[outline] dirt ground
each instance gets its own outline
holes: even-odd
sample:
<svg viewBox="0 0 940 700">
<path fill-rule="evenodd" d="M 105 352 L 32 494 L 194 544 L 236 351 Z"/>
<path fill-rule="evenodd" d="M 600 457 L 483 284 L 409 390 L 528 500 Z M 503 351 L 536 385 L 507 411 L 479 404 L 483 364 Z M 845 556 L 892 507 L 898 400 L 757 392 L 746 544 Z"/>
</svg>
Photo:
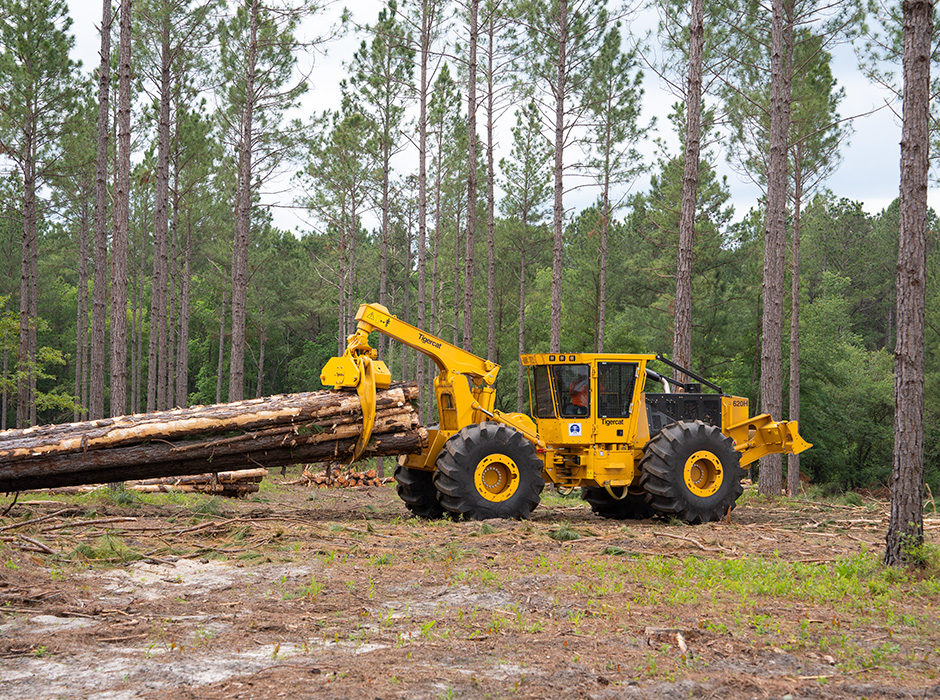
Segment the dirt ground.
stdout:
<svg viewBox="0 0 940 700">
<path fill-rule="evenodd" d="M 748 491 L 729 521 L 694 527 L 662 521 L 604 521 L 578 499 L 548 493 L 530 521 L 432 522 L 410 519 L 393 486 L 312 490 L 269 477 L 259 495 L 245 500 L 166 495 L 126 500 L 105 495 L 52 499 L 41 494 L 23 495 L 0 523 L 0 698 L 160 699 L 313 698 L 940 698 L 940 578 L 935 568 L 917 576 L 884 570 L 879 563 L 887 521 L 886 504 L 875 500 L 854 506 L 795 501 L 761 502 Z M 940 519 L 927 519 L 928 542 L 936 552 Z M 0 513 L 13 499 L 3 497 Z"/>
</svg>

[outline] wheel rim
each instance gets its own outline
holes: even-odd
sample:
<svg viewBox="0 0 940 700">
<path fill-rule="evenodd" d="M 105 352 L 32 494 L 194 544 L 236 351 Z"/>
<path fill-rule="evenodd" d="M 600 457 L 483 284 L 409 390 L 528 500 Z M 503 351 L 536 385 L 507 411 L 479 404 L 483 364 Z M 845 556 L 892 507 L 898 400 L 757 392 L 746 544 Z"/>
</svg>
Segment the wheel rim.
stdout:
<svg viewBox="0 0 940 700">
<path fill-rule="evenodd" d="M 713 496 L 719 489 L 723 480 L 723 471 L 721 462 L 715 454 L 707 450 L 702 450 L 694 453 L 686 460 L 684 471 L 685 484 L 692 493 L 701 497 Z"/>
<path fill-rule="evenodd" d="M 518 489 L 520 481 L 520 474 L 519 469 L 514 460 L 503 454 L 498 453 L 489 455 L 481 460 L 476 467 L 474 477 L 475 485 L 478 492 L 483 498 L 491 502 L 502 502 L 512 497 Z"/>
</svg>

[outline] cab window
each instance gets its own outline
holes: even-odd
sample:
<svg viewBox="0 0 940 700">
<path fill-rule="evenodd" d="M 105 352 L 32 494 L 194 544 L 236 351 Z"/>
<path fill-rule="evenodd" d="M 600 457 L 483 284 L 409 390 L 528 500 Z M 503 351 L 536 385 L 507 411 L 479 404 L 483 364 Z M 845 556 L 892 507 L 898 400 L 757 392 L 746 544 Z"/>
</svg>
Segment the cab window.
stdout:
<svg viewBox="0 0 940 700">
<path fill-rule="evenodd" d="M 559 397 L 560 415 L 564 418 L 589 416 L 590 412 L 591 401 L 590 368 L 588 364 L 574 364 L 570 365 L 552 365 L 553 382 L 557 396 Z"/>
<path fill-rule="evenodd" d="M 626 418 L 630 415 L 636 376 L 637 363 L 612 363 L 600 362 L 598 366 L 598 415 L 602 418 Z"/>
<path fill-rule="evenodd" d="M 541 365 L 534 368 L 534 384 L 535 392 L 536 412 L 537 418 L 555 418 L 556 414 L 552 398 L 548 367 Z"/>
</svg>

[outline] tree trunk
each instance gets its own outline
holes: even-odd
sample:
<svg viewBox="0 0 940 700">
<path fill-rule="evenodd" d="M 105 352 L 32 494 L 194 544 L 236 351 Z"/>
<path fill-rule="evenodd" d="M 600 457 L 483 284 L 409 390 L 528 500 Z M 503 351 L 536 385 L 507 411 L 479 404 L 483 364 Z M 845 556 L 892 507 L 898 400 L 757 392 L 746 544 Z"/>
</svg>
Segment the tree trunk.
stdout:
<svg viewBox="0 0 940 700">
<path fill-rule="evenodd" d="M 110 415 L 124 415 L 127 411 L 127 328 L 126 319 L 127 309 L 130 191 L 130 162 L 131 138 L 130 134 L 131 84 L 131 0 L 122 0 L 120 12 L 120 44 L 118 112 L 118 143 L 116 189 L 114 195 L 114 216 L 112 240 L 110 378 Z"/>
<path fill-rule="evenodd" d="M 31 301 L 30 296 L 32 289 L 31 276 L 32 250 L 35 245 L 34 234 L 35 181 L 33 173 L 32 150 L 32 130 L 27 126 L 25 130 L 26 134 L 26 144 L 24 148 L 26 156 L 22 165 L 24 196 L 21 248 L 19 331 L 19 345 L 17 367 L 18 372 L 17 385 L 17 428 L 23 428 L 30 424 L 31 405 L 35 400 L 31 393 L 32 379 L 35 371 L 31 340 L 31 326 L 35 325 L 31 317 Z"/>
<path fill-rule="evenodd" d="M 802 162 L 802 145 L 797 143 L 794 161 L 794 205 L 792 241 L 791 301 L 789 397 L 789 421 L 799 421 L 800 415 L 800 337 L 799 320 L 800 302 L 799 297 L 801 216 L 803 189 L 801 160 Z M 787 492 L 790 497 L 795 497 L 799 494 L 800 454 L 787 454 Z"/>
<path fill-rule="evenodd" d="M 465 249 L 465 261 L 463 312 L 463 349 L 472 352 L 473 342 L 474 267 L 477 190 L 477 146 L 476 123 L 477 95 L 477 53 L 479 26 L 478 18 L 479 0 L 470 0 L 470 20 L 468 88 L 468 189 Z"/>
<path fill-rule="evenodd" d="M 904 82 L 900 174 L 900 214 L 899 255 L 897 269 L 897 341 L 895 351 L 895 440 L 891 487 L 891 507 L 885 561 L 889 565 L 923 565 L 916 548 L 923 544 L 924 417 L 924 368 L 927 192 L 928 180 L 930 69 L 933 27 L 933 3 L 929 0 L 904 0 L 902 4 L 904 48 L 903 61 Z"/>
<path fill-rule="evenodd" d="M 701 129 L 702 70 L 704 40 L 704 0 L 691 0 L 689 61 L 686 99 L 687 109 L 687 119 L 685 139 L 685 157 L 679 231 L 677 263 L 673 360 L 683 367 L 691 367 L 692 299 L 692 263 L 697 202 L 698 168 L 700 153 Z M 673 376 L 680 381 L 688 381 L 684 374 L 676 371 Z"/>
<path fill-rule="evenodd" d="M 319 391 L 278 396 L 241 402 L 152 413 L 3 433 L 0 454 L 0 488 L 6 491 L 131 479 L 206 473 L 247 466 L 275 466 L 313 461 L 341 461 L 349 457 L 361 430 L 362 415 L 358 397 L 354 392 Z M 416 396 L 415 388 L 406 384 L 376 393 L 376 422 L 365 455 L 400 454 L 420 451 L 427 441 L 427 434 L 417 421 L 417 416 L 410 403 Z"/>
<path fill-rule="evenodd" d="M 168 256 L 170 116 L 170 52 L 168 28 L 164 22 L 161 46 L 161 65 L 155 200 L 154 205 L 154 243 L 151 312 L 150 319 L 151 323 L 148 358 L 148 395 L 147 406 L 149 411 L 166 409 L 166 376 Z"/>
<path fill-rule="evenodd" d="M 488 290 L 487 301 L 488 323 L 487 329 L 488 345 L 487 358 L 494 363 L 497 359 L 495 313 L 496 278 L 495 269 L 495 203 L 494 124 L 495 120 L 494 103 L 494 89 L 495 11 L 491 8 L 489 12 L 487 68 L 487 198 L 488 220 Z"/>
<path fill-rule="evenodd" d="M 185 245 L 183 255 L 183 272 L 181 280 L 178 343 L 176 375 L 176 406 L 184 407 L 188 405 L 188 366 L 189 354 L 188 350 L 189 336 L 190 304 L 190 273 L 192 246 L 192 228 L 191 221 L 187 218 L 187 229 Z"/>
<path fill-rule="evenodd" d="M 216 403 L 220 403 L 221 399 L 224 371 L 225 324 L 226 314 L 226 296 L 227 290 L 223 288 L 220 315 L 220 325 L 218 351 L 217 380 L 216 391 Z"/>
<path fill-rule="evenodd" d="M 106 348 L 106 334 L 108 210 L 108 151 L 110 106 L 109 101 L 110 75 L 110 36 L 112 19 L 111 0 L 102 0 L 101 45 L 100 49 L 96 173 L 96 203 L 94 245 L 94 274 L 92 300 L 92 315 L 90 371 L 90 384 L 87 416 L 93 419 L 105 417 L 104 403 Z"/>
<path fill-rule="evenodd" d="M 453 313 L 453 334 L 452 341 L 454 345 L 460 345 L 459 339 L 460 333 L 460 311 L 461 307 L 460 290 L 461 254 L 460 218 L 458 214 L 457 220 L 454 223 L 455 242 L 454 251 L 454 290 Z M 467 284 L 466 278 L 463 284 Z"/>
<path fill-rule="evenodd" d="M 595 351 L 601 354 L 604 350 L 604 341 L 606 318 L 607 273 L 608 263 L 608 236 L 610 219 L 612 214 L 609 200 L 610 170 L 608 166 L 605 171 L 602 199 L 601 230 L 600 237 L 600 268 L 598 302 L 598 318 L 595 342 Z M 605 151 L 610 154 L 610 143 Z"/>
<path fill-rule="evenodd" d="M 77 421 L 84 419 L 82 407 L 87 405 L 87 393 L 88 303 L 88 242 L 89 226 L 88 203 L 87 199 L 83 199 L 81 206 L 81 219 L 79 229 L 79 261 L 76 318 L 76 343 L 74 393 L 79 403 L 73 411 L 73 419 Z M 6 429 L 5 414 L 0 422 L 0 430 Z M 2 376 L 7 376 L 5 371 Z"/>
<path fill-rule="evenodd" d="M 767 204 L 763 275 L 763 304 L 761 354 L 761 412 L 776 416 L 782 414 L 782 326 L 783 312 L 787 169 L 789 114 L 789 82 L 786 78 L 787 54 L 786 37 L 790 20 L 784 0 L 773 0 L 773 14 L 771 59 L 771 91 Z M 762 458 L 759 476 L 759 492 L 763 495 L 780 496 L 782 491 L 782 460 L 780 454 Z"/>
<path fill-rule="evenodd" d="M 24 215 L 24 221 L 30 232 L 29 299 L 29 317 L 28 338 L 30 367 L 29 378 L 29 421 L 31 425 L 38 425 L 37 387 L 38 369 L 38 322 L 39 318 L 38 285 L 38 261 L 39 255 L 36 202 L 36 189 L 37 185 L 35 151 L 35 142 L 34 144 L 28 165 L 30 185 L 24 188 L 26 192 L 26 205 Z"/>
<path fill-rule="evenodd" d="M 257 365 L 256 383 L 255 398 L 262 398 L 265 354 L 265 343 L 266 339 L 265 332 L 265 304 L 262 300 L 260 311 L 259 326 L 259 353 Z"/>
<path fill-rule="evenodd" d="M 247 264 L 250 229 L 253 130 L 254 87 L 257 58 L 257 39 L 259 19 L 259 0 L 253 0 L 251 8 L 250 38 L 245 81 L 245 103 L 243 107 L 238 158 L 238 167 L 232 273 L 232 329 L 229 386 L 229 401 L 242 400 L 244 388 L 244 358 L 246 342 L 247 302 Z"/>
<path fill-rule="evenodd" d="M 522 225 L 523 236 L 522 238 L 523 244 L 520 257 L 519 316 L 518 339 L 518 355 L 520 356 L 526 352 L 525 343 L 525 315 L 526 293 L 526 250 L 525 243 L 528 239 L 527 232 L 527 226 L 525 216 L 523 216 Z M 521 413 L 523 411 L 525 395 L 525 369 L 519 360 L 517 371 L 517 386 L 516 411 Z"/>
<path fill-rule="evenodd" d="M 417 328 L 427 328 L 426 252 L 427 242 L 427 138 L 428 116 L 427 112 L 428 90 L 428 63 L 430 58 L 431 22 L 429 4 L 426 0 L 422 5 L 419 56 L 419 85 L 418 152 L 418 233 L 417 256 Z M 427 357 L 422 353 L 416 353 L 416 377 L 419 394 L 419 415 L 422 420 L 427 420 L 427 411 L 425 405 L 426 387 Z"/>
<path fill-rule="evenodd" d="M 8 413 L 8 404 L 9 396 L 6 382 L 4 382 L 0 391 L 0 430 L 5 430 L 7 426 Z M 3 342 L 2 363 L 2 374 L 5 378 L 9 375 L 9 351 L 6 345 L 7 336 L 5 329 L 3 334 L 0 338 Z"/>
<path fill-rule="evenodd" d="M 561 285 L 563 270 L 563 222 L 564 218 L 563 189 L 565 118 L 565 96 L 567 77 L 567 54 L 568 6 L 567 0 L 558 0 L 557 9 L 559 16 L 558 49 L 555 93 L 554 186 L 553 228 L 553 275 L 551 293 L 550 352 L 559 352 L 561 348 Z"/>
<path fill-rule="evenodd" d="M 166 408 L 173 408 L 175 395 L 175 352 L 177 340 L 176 335 L 178 319 L 178 296 L 179 282 L 178 259 L 178 219 L 179 207 L 178 184 L 178 171 L 175 161 L 172 165 L 174 182 L 171 188 L 172 204 L 172 217 L 169 228 L 169 249 L 167 275 L 167 338 L 165 368 L 166 402 Z"/>
<path fill-rule="evenodd" d="M 383 307 L 388 305 L 388 253 L 390 218 L 389 181 L 390 160 L 391 156 L 390 137 L 387 120 L 386 122 L 382 140 L 382 176 L 381 187 L 382 195 L 381 208 L 380 259 L 379 302 Z M 382 334 L 380 335 L 377 349 L 380 357 L 384 357 L 389 346 L 389 339 Z M 384 116 L 385 121 L 389 118 L 390 105 L 386 105 Z"/>
</svg>

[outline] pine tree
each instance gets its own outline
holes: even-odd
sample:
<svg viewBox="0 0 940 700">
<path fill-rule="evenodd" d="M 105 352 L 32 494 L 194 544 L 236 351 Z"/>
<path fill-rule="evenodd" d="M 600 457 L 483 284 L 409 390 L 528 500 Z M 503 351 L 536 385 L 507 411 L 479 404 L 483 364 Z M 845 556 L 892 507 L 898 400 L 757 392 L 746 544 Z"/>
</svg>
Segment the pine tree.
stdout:
<svg viewBox="0 0 940 700">
<path fill-rule="evenodd" d="M 628 187 L 646 168 L 637 147 L 638 142 L 646 136 L 649 127 L 639 124 L 643 93 L 636 49 L 622 50 L 622 37 L 618 21 L 605 34 L 600 50 L 590 65 L 590 80 L 584 97 L 588 113 L 587 123 L 588 133 L 584 144 L 587 152 L 586 165 L 588 173 L 600 188 L 600 228 L 598 320 L 594 344 L 595 352 L 603 352 L 606 321 L 608 254 L 608 233 L 611 221 L 622 203 L 622 197 L 615 198 L 612 189 Z"/>
<path fill-rule="evenodd" d="M 52 172 L 59 149 L 58 138 L 68 115 L 74 110 L 77 90 L 76 67 L 68 56 L 74 39 L 67 33 L 71 23 L 64 0 L 1 0 L 0 13 L 5 19 L 0 25 L 0 148 L 12 160 L 23 183 L 19 345 L 17 360 L 19 379 L 17 390 L 17 427 L 37 423 L 36 390 L 38 302 L 39 219 L 38 200 L 42 187 Z"/>
<path fill-rule="evenodd" d="M 248 257 L 251 234 L 253 201 L 258 185 L 273 174 L 299 140 L 298 129 L 287 130 L 282 123 L 284 113 L 294 106 L 308 84 L 303 80 L 294 81 L 293 71 L 297 60 L 295 32 L 302 12 L 282 8 L 275 11 L 262 5 L 258 0 L 243 0 L 237 7 L 235 16 L 220 25 L 219 34 L 221 45 L 221 77 L 227 87 L 226 104 L 222 116 L 227 139 L 234 152 L 237 170 L 234 204 L 234 233 L 232 249 L 231 340 L 228 399 L 234 402 L 244 397 L 244 366 L 247 336 Z"/>
<path fill-rule="evenodd" d="M 525 40 L 518 48 L 527 79 L 542 110 L 548 115 L 547 124 L 553 135 L 554 166 L 553 171 L 554 202 L 553 209 L 553 248 L 550 335 L 550 351 L 557 352 L 561 347 L 562 305 L 562 276 L 564 260 L 564 196 L 565 152 L 571 142 L 573 129 L 583 122 L 585 104 L 581 99 L 587 86 L 590 64 L 599 51 L 610 19 L 604 2 L 580 0 L 529 0 L 521 4 L 520 18 L 525 30 Z"/>
<path fill-rule="evenodd" d="M 525 109 L 516 111 L 516 125 L 512 128 L 513 142 L 509 157 L 500 160 L 500 168 L 503 173 L 503 188 L 505 195 L 501 206 L 503 213 L 520 228 L 514 239 L 519 256 L 518 351 L 520 355 L 526 353 L 526 271 L 531 263 L 530 252 L 538 252 L 539 241 L 531 236 L 531 228 L 538 228 L 547 213 L 546 204 L 551 191 L 549 164 L 552 156 L 550 144 L 542 135 L 540 117 L 536 103 L 531 100 Z M 517 373 L 516 411 L 522 412 L 524 400 L 524 371 L 520 362 Z"/>
<path fill-rule="evenodd" d="M 380 245 L 379 304 L 388 304 L 389 246 L 391 215 L 392 159 L 403 149 L 402 128 L 405 112 L 404 96 L 408 93 L 413 71 L 413 52 L 406 28 L 400 20 L 398 5 L 395 0 L 390 0 L 380 12 L 376 24 L 367 28 L 371 42 L 364 41 L 354 56 L 351 67 L 352 74 L 349 85 L 357 94 L 355 103 L 370 115 L 368 122 L 376 128 L 372 136 L 378 157 L 378 173 L 380 180 L 376 187 L 380 217 Z M 380 340 L 380 353 L 384 356 L 389 340 L 383 336 Z"/>
<path fill-rule="evenodd" d="M 901 201 L 899 256 L 897 270 L 897 343 L 895 351 L 895 445 L 891 482 L 891 508 L 885 562 L 894 566 L 918 564 L 917 548 L 923 544 L 924 414 L 924 348 L 926 227 L 929 141 L 930 61 L 934 28 L 932 0 L 906 0 L 902 3 L 904 44 L 903 63 L 904 75 L 900 197 Z"/>
</svg>

